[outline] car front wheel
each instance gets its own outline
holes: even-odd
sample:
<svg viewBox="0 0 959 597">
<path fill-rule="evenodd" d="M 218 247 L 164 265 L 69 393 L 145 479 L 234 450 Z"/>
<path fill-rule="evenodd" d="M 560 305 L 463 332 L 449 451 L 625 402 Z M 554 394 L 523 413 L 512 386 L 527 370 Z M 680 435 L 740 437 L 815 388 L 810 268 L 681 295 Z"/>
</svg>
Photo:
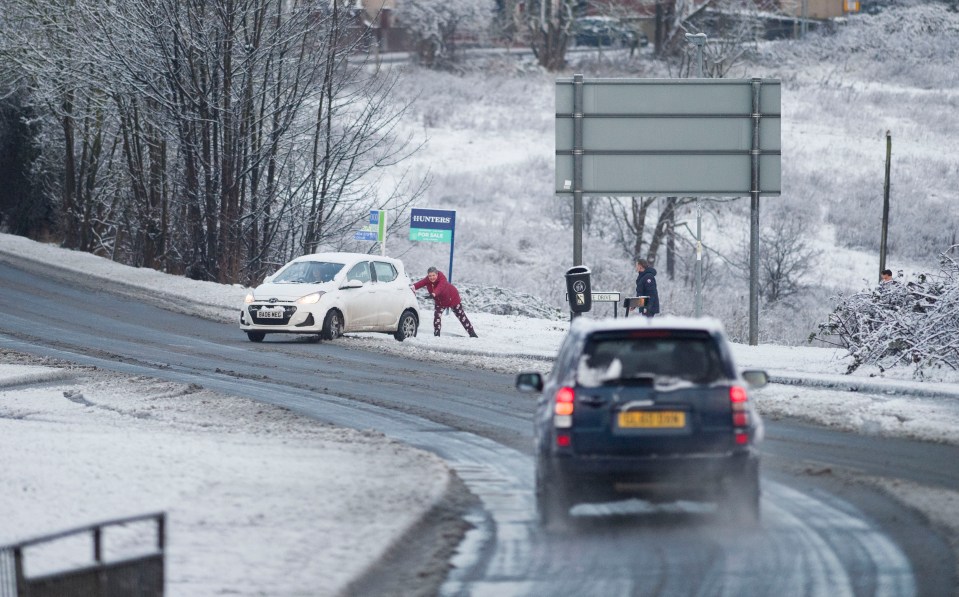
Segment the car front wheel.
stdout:
<svg viewBox="0 0 959 597">
<path fill-rule="evenodd" d="M 249 340 L 253 342 L 262 342 L 265 337 L 265 333 L 257 331 L 248 331 L 247 334 Z"/>
<path fill-rule="evenodd" d="M 341 313 L 335 309 L 331 309 L 327 314 L 324 321 L 322 335 L 323 339 L 329 340 L 333 340 L 342 335 L 343 325 L 343 319 Z"/>
<path fill-rule="evenodd" d="M 400 318 L 397 330 L 394 334 L 395 339 L 402 342 L 404 340 L 408 338 L 415 337 L 417 332 L 417 320 L 413 313 L 406 311 Z"/>
</svg>

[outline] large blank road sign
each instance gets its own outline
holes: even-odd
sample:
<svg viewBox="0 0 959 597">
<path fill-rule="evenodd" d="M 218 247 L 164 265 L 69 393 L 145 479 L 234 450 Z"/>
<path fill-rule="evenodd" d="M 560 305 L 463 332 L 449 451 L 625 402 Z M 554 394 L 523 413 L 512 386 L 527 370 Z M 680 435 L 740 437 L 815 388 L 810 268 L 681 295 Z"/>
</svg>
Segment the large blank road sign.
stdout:
<svg viewBox="0 0 959 597">
<path fill-rule="evenodd" d="M 759 189 L 761 195 L 781 195 L 781 84 L 777 79 L 584 79 L 582 95 L 582 146 L 574 148 L 574 80 L 566 77 L 556 81 L 556 193 L 574 192 L 574 149 L 582 150 L 582 190 L 584 195 L 625 195 L 746 196 L 752 191 L 752 161 L 755 127 L 758 122 Z M 753 110 L 755 88 L 758 84 L 758 113 Z"/>
</svg>

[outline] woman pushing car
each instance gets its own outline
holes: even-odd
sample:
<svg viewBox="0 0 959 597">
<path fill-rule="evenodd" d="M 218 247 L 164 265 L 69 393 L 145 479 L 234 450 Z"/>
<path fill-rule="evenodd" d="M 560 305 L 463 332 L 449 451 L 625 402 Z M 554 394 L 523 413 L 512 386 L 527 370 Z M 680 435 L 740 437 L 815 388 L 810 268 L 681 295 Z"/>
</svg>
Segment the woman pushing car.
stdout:
<svg viewBox="0 0 959 597">
<path fill-rule="evenodd" d="M 440 336 L 442 310 L 450 307 L 470 337 L 478 337 L 461 304 L 461 300 L 457 289 L 446 279 L 445 275 L 436 268 L 431 266 L 428 270 L 426 277 L 413 284 L 413 291 L 425 287 L 435 302 L 433 323 L 435 336 Z"/>
</svg>

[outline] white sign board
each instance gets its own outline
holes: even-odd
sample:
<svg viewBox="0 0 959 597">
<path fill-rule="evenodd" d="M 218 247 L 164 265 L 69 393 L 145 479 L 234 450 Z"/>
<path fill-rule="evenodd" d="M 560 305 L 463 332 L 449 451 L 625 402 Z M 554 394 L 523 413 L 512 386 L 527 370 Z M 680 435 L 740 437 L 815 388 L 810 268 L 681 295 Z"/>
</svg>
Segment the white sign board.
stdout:
<svg viewBox="0 0 959 597">
<path fill-rule="evenodd" d="M 582 193 L 594 196 L 650 195 L 655 196 L 748 196 L 753 189 L 752 156 L 757 153 L 760 195 L 781 195 L 781 81 L 773 79 L 583 79 L 581 117 L 576 116 L 574 78 L 561 78 L 556 80 L 556 145 L 555 192 L 562 195 L 574 192 L 574 155 L 582 153 Z M 574 147 L 576 119 L 582 120 L 581 147 Z"/>
</svg>

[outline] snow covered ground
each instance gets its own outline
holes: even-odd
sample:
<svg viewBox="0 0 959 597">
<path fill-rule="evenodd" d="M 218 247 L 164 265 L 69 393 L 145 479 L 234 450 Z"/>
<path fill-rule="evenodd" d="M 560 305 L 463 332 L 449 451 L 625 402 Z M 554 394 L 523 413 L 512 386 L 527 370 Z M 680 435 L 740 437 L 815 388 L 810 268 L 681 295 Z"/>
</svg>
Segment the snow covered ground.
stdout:
<svg viewBox="0 0 959 597">
<path fill-rule="evenodd" d="M 217 394 L 187 385 L 76 369 L 9 363 L 0 365 L 0 500 L 5 514 L 0 518 L 0 545 L 107 520 L 160 511 L 167 512 L 166 585 L 167 595 L 337 595 L 446 493 L 449 471 L 439 457 L 389 440 L 377 433 L 332 428 L 273 406 Z M 26 573 L 31 576 L 92 563 L 89 533 L 75 541 L 63 541 L 25 550 Z M 156 542 L 148 528 L 131 544 L 114 542 L 110 530 L 105 535 L 106 561 L 142 553 Z M 15 360 L 0 351 L 0 361 Z"/>
<path fill-rule="evenodd" d="M 0 545 L 97 521 L 159 510 L 170 512 L 167 577 L 169 595 L 337 594 L 445 494 L 450 472 L 438 457 L 396 443 L 378 434 L 331 428 L 270 406 L 212 393 L 200 388 L 72 368 L 41 366 L 0 346 L 0 470 L 4 471 L 0 500 L 9 516 L 0 517 Z M 798 417 L 857 432 L 959 444 L 959 376 L 945 372 L 935 381 L 914 382 L 909 371 L 861 371 L 846 377 L 843 352 L 824 348 L 734 345 L 739 366 L 767 369 L 777 383 L 753 394 L 764 415 Z M 477 366 L 505 372 L 546 369 L 568 326 L 567 319 L 502 315 L 471 310 L 470 300 L 490 311 L 503 299 L 502 290 L 470 288 L 464 305 L 480 337 L 469 339 L 453 316 L 445 317 L 443 337 L 424 334 L 399 344 L 388 335 L 352 334 L 337 341 L 414 358 L 460 363 L 466 353 Z M 164 295 L 179 309 L 231 323 L 247 289 L 199 281 L 121 265 L 87 253 L 73 252 L 10 235 L 0 235 L 0 259 L 29 259 L 119 283 L 133 296 Z M 959 520 L 959 499 L 950 493 L 896 485 L 887 488 L 955 530 Z M 612 314 L 612 305 L 595 305 L 595 316 Z M 536 299 L 510 294 L 513 303 Z"/>
</svg>

